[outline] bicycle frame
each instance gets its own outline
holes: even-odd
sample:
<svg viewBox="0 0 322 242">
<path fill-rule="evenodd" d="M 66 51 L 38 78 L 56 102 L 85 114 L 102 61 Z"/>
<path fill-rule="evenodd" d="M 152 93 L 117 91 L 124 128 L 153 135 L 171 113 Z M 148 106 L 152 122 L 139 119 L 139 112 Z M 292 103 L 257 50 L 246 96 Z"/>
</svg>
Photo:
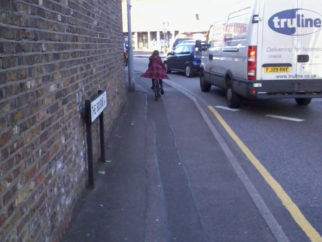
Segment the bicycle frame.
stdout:
<svg viewBox="0 0 322 242">
<path fill-rule="evenodd" d="M 161 89 L 160 80 L 156 79 L 153 79 L 154 86 L 155 100 L 156 102 L 160 96 L 161 98 L 161 94 L 160 93 Z"/>
</svg>

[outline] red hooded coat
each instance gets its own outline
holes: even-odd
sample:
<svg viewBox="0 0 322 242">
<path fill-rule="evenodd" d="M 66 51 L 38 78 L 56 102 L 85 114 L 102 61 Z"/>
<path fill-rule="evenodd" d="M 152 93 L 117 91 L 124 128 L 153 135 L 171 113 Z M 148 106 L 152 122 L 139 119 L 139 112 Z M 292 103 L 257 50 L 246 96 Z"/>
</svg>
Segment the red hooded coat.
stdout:
<svg viewBox="0 0 322 242">
<path fill-rule="evenodd" d="M 161 79 L 169 79 L 168 75 L 166 73 L 164 65 L 160 57 L 161 56 L 153 55 L 149 57 L 149 65 L 147 71 L 143 74 L 140 76 L 147 78 L 156 79 L 160 80 Z"/>
</svg>

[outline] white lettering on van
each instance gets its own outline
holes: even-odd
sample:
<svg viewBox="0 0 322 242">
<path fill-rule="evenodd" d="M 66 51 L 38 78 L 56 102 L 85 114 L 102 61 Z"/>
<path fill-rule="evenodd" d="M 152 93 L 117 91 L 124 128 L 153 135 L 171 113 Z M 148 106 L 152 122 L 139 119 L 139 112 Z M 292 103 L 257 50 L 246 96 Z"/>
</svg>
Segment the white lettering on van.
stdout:
<svg viewBox="0 0 322 242">
<path fill-rule="evenodd" d="M 273 20 L 274 26 L 276 28 L 283 28 L 287 27 L 288 28 L 301 27 L 305 28 L 312 27 L 320 28 L 321 26 L 321 19 L 317 18 L 316 19 L 308 18 L 304 18 L 306 17 L 302 14 L 296 14 L 296 17 L 294 18 L 287 18 L 289 19 L 284 18 L 280 18 L 277 16 L 275 16 Z"/>
<path fill-rule="evenodd" d="M 322 15 L 314 11 L 306 9 L 297 8 L 295 9 L 290 9 L 279 12 L 271 16 L 268 21 L 268 25 L 272 30 L 281 34 L 290 35 L 303 35 L 312 34 L 322 29 Z"/>
</svg>

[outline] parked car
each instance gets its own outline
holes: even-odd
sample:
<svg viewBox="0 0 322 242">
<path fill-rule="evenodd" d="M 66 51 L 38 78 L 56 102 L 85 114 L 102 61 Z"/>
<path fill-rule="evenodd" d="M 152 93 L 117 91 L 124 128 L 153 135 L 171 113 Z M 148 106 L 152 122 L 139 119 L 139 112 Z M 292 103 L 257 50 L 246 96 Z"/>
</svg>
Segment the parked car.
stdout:
<svg viewBox="0 0 322 242">
<path fill-rule="evenodd" d="M 196 47 L 196 41 L 192 40 L 193 41 L 189 40 L 190 41 L 183 41 L 175 47 L 173 51 L 169 52 L 164 63 L 168 74 L 169 72 L 175 71 L 180 72 L 184 72 L 187 77 L 190 77 L 200 71 L 201 55 L 201 51 L 197 48 Z"/>
<path fill-rule="evenodd" d="M 194 39 L 190 37 L 186 37 L 182 38 L 177 38 L 174 42 L 172 46 L 172 49 L 175 49 L 176 47 L 176 46 L 185 41 L 194 41 Z"/>
<path fill-rule="evenodd" d="M 203 51 L 200 78 L 200 85 L 201 91 L 206 92 L 210 90 L 211 84 L 226 90 L 226 97 L 228 106 L 234 108 L 239 106 L 241 97 L 252 99 L 283 98 L 295 98 L 297 105 L 308 105 L 312 98 L 322 98 L 322 63 L 321 58 L 322 54 L 322 5 L 317 5 L 315 0 L 300 1 L 294 0 L 281 1 L 277 0 L 264 1 L 256 0 L 247 1 L 235 11 L 227 12 L 222 23 L 218 22 L 209 29 L 207 50 Z"/>
</svg>

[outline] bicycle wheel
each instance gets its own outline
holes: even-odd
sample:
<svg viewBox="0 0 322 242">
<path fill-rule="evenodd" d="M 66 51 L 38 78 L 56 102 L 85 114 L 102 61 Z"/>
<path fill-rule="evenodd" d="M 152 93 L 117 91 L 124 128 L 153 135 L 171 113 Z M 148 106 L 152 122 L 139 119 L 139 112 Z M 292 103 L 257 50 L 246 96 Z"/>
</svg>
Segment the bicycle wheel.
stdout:
<svg viewBox="0 0 322 242">
<path fill-rule="evenodd" d="M 155 101 L 157 101 L 160 95 L 160 89 L 159 80 L 154 80 L 154 87 L 155 97 Z"/>
</svg>

